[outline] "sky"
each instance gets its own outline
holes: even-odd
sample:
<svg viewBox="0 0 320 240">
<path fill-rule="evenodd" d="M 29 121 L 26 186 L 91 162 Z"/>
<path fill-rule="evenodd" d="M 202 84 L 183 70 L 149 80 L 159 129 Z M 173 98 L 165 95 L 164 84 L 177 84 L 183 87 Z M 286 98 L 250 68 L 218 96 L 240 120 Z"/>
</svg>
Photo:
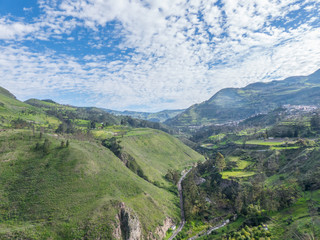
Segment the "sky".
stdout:
<svg viewBox="0 0 320 240">
<path fill-rule="evenodd" d="M 320 0 L 154 0 L 0 0 L 0 85 L 13 93 L 22 101 L 30 98 L 51 99 L 60 103 L 78 106 L 94 106 L 118 110 L 155 111 L 166 109 L 181 109 L 208 99 L 223 87 L 242 87 L 254 82 L 278 80 L 297 75 L 308 75 L 320 68 Z"/>
</svg>

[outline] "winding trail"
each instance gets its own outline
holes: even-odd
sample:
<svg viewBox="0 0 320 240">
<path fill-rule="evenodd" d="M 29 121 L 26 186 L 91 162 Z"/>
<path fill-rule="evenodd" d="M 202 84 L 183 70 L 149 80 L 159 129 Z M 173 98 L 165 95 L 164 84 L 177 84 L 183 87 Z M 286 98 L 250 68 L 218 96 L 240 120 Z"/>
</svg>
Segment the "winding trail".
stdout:
<svg viewBox="0 0 320 240">
<path fill-rule="evenodd" d="M 183 195 L 182 186 L 181 184 L 184 179 L 191 170 L 192 168 L 185 172 L 179 180 L 177 185 L 180 198 L 180 202 L 181 216 L 181 221 L 179 227 L 174 231 L 172 235 L 168 240 L 172 240 L 177 236 L 180 231 L 181 233 L 181 231 L 185 224 L 185 216 L 183 204 Z"/>
<path fill-rule="evenodd" d="M 193 168 L 191 168 L 183 174 L 181 178 L 179 180 L 177 186 L 180 198 L 180 203 L 181 217 L 181 221 L 179 227 L 174 231 L 172 235 L 168 240 L 173 240 L 181 231 L 186 223 L 185 218 L 183 198 L 183 191 L 181 183 L 187 175 L 192 169 Z M 200 237 L 207 235 L 209 235 L 214 231 L 227 225 L 227 224 L 231 221 L 227 220 L 220 224 L 220 225 L 209 228 L 208 230 L 197 235 L 188 239 L 189 240 L 194 240 Z"/>
</svg>

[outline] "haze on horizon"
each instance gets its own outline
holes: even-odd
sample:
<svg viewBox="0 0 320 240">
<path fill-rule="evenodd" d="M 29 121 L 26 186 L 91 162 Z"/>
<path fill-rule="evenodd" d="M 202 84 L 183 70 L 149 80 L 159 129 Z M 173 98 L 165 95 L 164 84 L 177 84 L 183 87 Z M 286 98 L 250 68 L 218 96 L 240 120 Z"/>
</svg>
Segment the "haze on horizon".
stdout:
<svg viewBox="0 0 320 240">
<path fill-rule="evenodd" d="M 167 109 L 181 109 L 208 99 L 219 90 L 226 87 L 242 87 L 250 83 L 261 81 L 281 80 L 289 76 L 310 74 L 320 68 L 320 0 L 223 0 L 213 1 L 193 0 L 189 1 L 175 0 L 32 0 L 29 1 L 17 0 L 8 1 L 0 0 L 0 86 L 5 87 L 22 100 L 30 98 L 46 99 L 50 98 L 60 103 L 70 104 L 78 106 L 94 106 L 119 110 L 156 111 Z"/>
</svg>

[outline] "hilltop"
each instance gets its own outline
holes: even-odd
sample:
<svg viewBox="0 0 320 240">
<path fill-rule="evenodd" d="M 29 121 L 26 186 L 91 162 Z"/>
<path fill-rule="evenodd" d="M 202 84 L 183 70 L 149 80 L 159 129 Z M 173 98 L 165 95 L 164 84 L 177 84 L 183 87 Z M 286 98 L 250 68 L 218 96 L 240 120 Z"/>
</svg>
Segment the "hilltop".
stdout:
<svg viewBox="0 0 320 240">
<path fill-rule="evenodd" d="M 291 77 L 281 81 L 274 81 L 267 83 L 254 83 L 242 88 L 227 88 L 221 90 L 208 100 L 202 103 L 194 105 L 175 117 L 164 122 L 170 126 L 181 127 L 196 126 L 225 123 L 227 122 L 243 120 L 253 115 L 260 113 L 265 113 L 278 107 L 286 104 L 299 105 L 318 105 L 320 101 L 320 69 L 314 73 L 308 76 L 303 76 Z"/>
</svg>

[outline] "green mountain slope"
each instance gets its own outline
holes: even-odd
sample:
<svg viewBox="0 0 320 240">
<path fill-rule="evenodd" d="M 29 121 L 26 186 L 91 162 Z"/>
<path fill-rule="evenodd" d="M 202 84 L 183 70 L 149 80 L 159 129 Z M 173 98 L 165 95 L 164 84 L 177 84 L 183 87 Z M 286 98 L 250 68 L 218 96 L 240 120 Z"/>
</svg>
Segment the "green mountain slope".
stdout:
<svg viewBox="0 0 320 240">
<path fill-rule="evenodd" d="M 93 107 L 77 107 L 69 105 L 65 105 L 53 102 L 52 100 L 47 100 L 29 99 L 24 103 L 43 109 L 47 114 L 56 116 L 62 119 L 66 118 L 71 119 L 75 119 L 92 120 L 98 122 L 108 122 L 109 125 L 116 124 L 120 124 L 121 119 L 113 115 L 108 113 L 101 109 Z"/>
<path fill-rule="evenodd" d="M 211 98 L 203 103 L 194 105 L 175 117 L 166 121 L 165 123 L 171 126 L 180 126 L 201 125 L 218 123 L 222 123 L 241 120 L 249 117 L 255 114 L 269 111 L 277 107 L 285 104 L 302 105 L 318 105 L 320 101 L 320 69 L 314 73 L 308 76 L 292 77 L 286 79 L 282 81 L 274 81 L 267 83 L 257 83 L 251 84 L 243 88 L 231 88 L 223 89 L 217 93 Z"/>
<path fill-rule="evenodd" d="M 155 232 L 156 228 L 161 225 L 167 216 L 176 220 L 179 218 L 178 199 L 176 195 L 154 185 L 139 177 L 128 169 L 115 155 L 106 148 L 94 142 L 71 140 L 70 146 L 61 148 L 59 143 L 64 138 L 46 135 L 50 142 L 49 153 L 45 154 L 41 148 L 36 150 L 36 143 L 43 144 L 44 140 L 27 131 L 21 130 L 13 130 L 0 133 L 0 239 L 14 237 L 37 239 L 44 239 L 48 237 L 55 239 L 98 239 L 107 239 L 114 238 L 115 229 L 121 225 L 117 219 L 122 210 L 120 206 L 124 204 L 131 215 L 135 215 L 139 220 L 141 228 L 142 236 L 146 237 L 150 232 Z"/>
<path fill-rule="evenodd" d="M 142 130 L 138 129 L 135 131 L 130 132 L 121 139 L 121 144 L 125 152 L 129 153 L 135 159 L 137 163 L 142 169 L 149 180 L 161 186 L 168 186 L 168 182 L 164 178 L 169 168 L 170 169 L 182 170 L 187 167 L 199 161 L 204 161 L 204 157 L 182 143 L 182 142 L 168 134 L 157 130 L 147 129 Z"/>
<path fill-rule="evenodd" d="M 22 102 L 16 99 L 15 96 L 5 89 L 0 87 L 0 128 L 8 128 L 20 123 L 25 125 L 29 123 L 34 123 L 40 126 L 47 127 L 51 126 L 53 128 L 57 127 L 60 122 L 57 118 L 50 116 L 46 115 L 44 111 L 38 108 Z"/>
<path fill-rule="evenodd" d="M 135 118 L 146 120 L 154 122 L 162 122 L 166 121 L 166 120 L 174 117 L 184 111 L 185 110 L 164 110 L 159 112 L 153 113 L 146 112 L 126 111 L 119 111 L 107 109 L 104 109 L 106 112 L 111 113 L 118 116 L 129 116 Z"/>
<path fill-rule="evenodd" d="M 160 131 L 146 127 L 161 128 L 162 124 L 120 116 L 115 116 L 97 108 L 82 108 L 59 104 L 49 100 L 31 99 L 25 102 L 18 101 L 14 96 L 4 89 L 0 89 L 0 117 L 1 121 L 0 138 L 0 239 L 130 239 L 158 239 L 163 238 L 169 227 L 178 223 L 180 217 L 179 200 L 172 183 L 165 180 L 165 175 L 169 169 L 181 170 L 200 160 L 204 160 L 202 156 L 186 146 L 172 136 Z M 115 139 L 122 142 L 123 155 L 115 155 L 102 143 L 109 139 Z M 131 156 L 131 165 L 127 165 L 125 156 Z M 146 177 L 138 175 L 137 169 L 143 171 Z M 67 139 L 70 144 L 66 145 Z"/>
</svg>

